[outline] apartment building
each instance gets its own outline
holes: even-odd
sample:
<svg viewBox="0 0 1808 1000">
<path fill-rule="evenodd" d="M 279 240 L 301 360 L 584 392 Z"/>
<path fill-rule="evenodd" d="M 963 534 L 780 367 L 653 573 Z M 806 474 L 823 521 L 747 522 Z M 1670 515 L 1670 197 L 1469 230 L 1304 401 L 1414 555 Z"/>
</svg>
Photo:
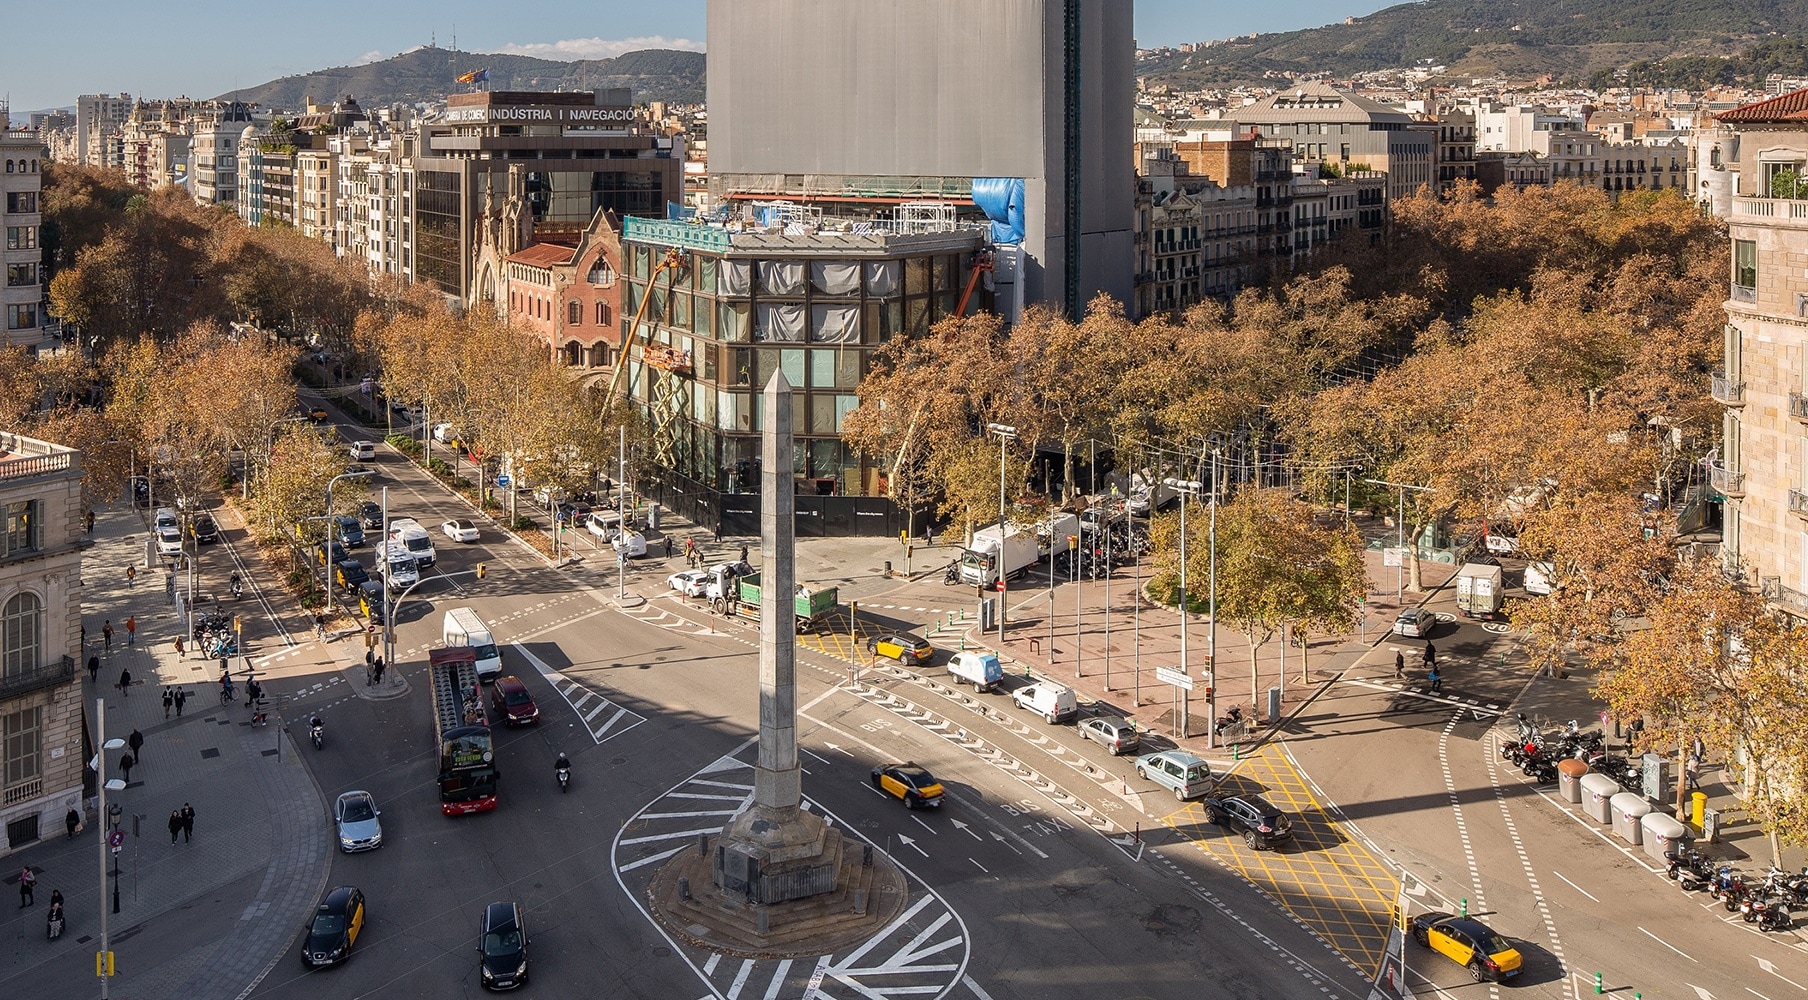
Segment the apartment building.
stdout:
<svg viewBox="0 0 1808 1000">
<path fill-rule="evenodd" d="M 1331 241 L 1356 235 L 1371 242 L 1377 242 L 1385 226 L 1387 213 L 1386 199 L 1388 179 L 1385 173 L 1352 167 L 1341 175 L 1296 175 L 1293 190 L 1292 256 L 1296 260 Z"/>
<path fill-rule="evenodd" d="M 327 140 L 327 158 L 336 176 L 330 200 L 315 192 L 316 201 L 330 204 L 334 248 L 339 256 L 360 260 L 371 274 L 392 274 L 412 281 L 416 275 L 415 168 L 411 153 L 416 140 L 411 134 L 381 131 L 340 134 Z"/>
<path fill-rule="evenodd" d="M 1767 597 L 1794 615 L 1808 619 L 1808 183 L 1808 89 L 1718 114 L 1719 125 L 1739 140 L 1722 151 L 1721 168 L 1730 176 L 1732 279 L 1726 310 L 1723 367 L 1710 381 L 1711 395 L 1724 406 L 1721 448 L 1709 468 L 1710 483 L 1725 499 L 1722 552 L 1723 567 L 1733 578 L 1759 586 Z"/>
<path fill-rule="evenodd" d="M 0 854 L 24 848 L 51 834 L 60 835 L 68 808 L 80 809 L 84 794 L 84 762 L 90 754 L 84 738 L 82 685 L 76 666 L 81 637 L 82 465 L 80 452 L 51 443 L 0 431 L 0 511 L 5 512 L 0 534 L 0 689 L 0 819 L 7 835 Z"/>
<path fill-rule="evenodd" d="M 1334 163 L 1340 168 L 1353 166 L 1387 174 L 1389 201 L 1412 196 L 1420 187 L 1437 184 L 1436 164 L 1440 139 L 1437 127 L 1416 120 L 1410 113 L 1327 83 L 1310 82 L 1274 94 L 1228 113 L 1225 118 L 1274 138 L 1290 140 L 1296 157 L 1302 161 Z"/>
<path fill-rule="evenodd" d="M 132 112 L 134 101 L 128 93 L 121 92 L 117 95 L 79 95 L 76 101 L 75 131 L 71 153 L 74 162 L 103 168 L 120 166 L 118 160 L 123 158 L 123 150 L 118 146 L 120 129 Z"/>
<path fill-rule="evenodd" d="M 1449 108 L 1440 111 L 1433 120 L 1438 130 L 1437 175 L 1438 191 L 1446 194 L 1459 184 L 1476 180 L 1476 158 L 1477 144 L 1475 115 L 1469 111 L 1458 108 Z"/>
<path fill-rule="evenodd" d="M 1548 164 L 1552 183 L 1576 182 L 1614 194 L 1638 190 L 1674 190 L 1686 197 L 1690 194 L 1689 170 L 1691 155 L 1687 142 L 1677 139 L 1649 142 L 1612 142 L 1593 132 L 1560 131 L 1535 134 L 1532 152 L 1538 153 Z"/>
<path fill-rule="evenodd" d="M 1522 152 L 1535 149 L 1539 136 L 1549 133 L 1579 133 L 1585 131 L 1585 123 L 1581 115 L 1530 105 L 1506 105 L 1498 102 L 1484 101 L 1468 106 L 1475 123 L 1476 150 L 1492 152 Z"/>
<path fill-rule="evenodd" d="M 41 207 L 42 169 L 49 157 L 36 132 L 0 130 L 0 157 L 5 169 L 0 175 L 0 230 L 4 230 L 4 247 L 0 252 L 5 268 L 5 284 L 0 289 L 0 329 L 7 345 L 26 345 L 34 348 L 43 340 L 44 304 L 46 297 L 41 270 Z"/>
<path fill-rule="evenodd" d="M 256 136 L 260 131 L 248 105 L 235 101 L 221 104 L 194 121 L 190 130 L 189 163 L 189 192 L 199 204 L 235 208 L 239 190 L 238 179 L 239 150 L 242 144 Z"/>
<path fill-rule="evenodd" d="M 1171 138 L 1151 145 L 1168 149 L 1183 163 L 1189 176 L 1214 182 L 1227 190 L 1251 189 L 1255 195 L 1253 256 L 1255 268 L 1264 269 L 1278 261 L 1290 263 L 1293 251 L 1294 151 L 1291 140 L 1269 138 L 1250 131 L 1222 127 L 1222 123 L 1176 122 Z M 1229 254 L 1243 254 L 1244 226 L 1241 222 L 1227 223 L 1220 229 L 1235 234 L 1217 240 L 1216 254 L 1211 247 L 1204 248 L 1208 260 L 1224 261 Z M 1205 286 L 1215 285 L 1233 295 L 1254 273 L 1247 261 L 1213 277 L 1205 266 Z"/>
<path fill-rule="evenodd" d="M 1257 253 L 1257 193 L 1255 184 L 1229 185 L 1190 174 L 1189 164 L 1168 147 L 1149 151 L 1138 174 L 1135 239 L 1136 263 L 1134 314 L 1140 316 L 1185 309 L 1205 298 L 1231 298 L 1248 283 Z"/>
<path fill-rule="evenodd" d="M 1512 152 L 1496 151 L 1485 151 L 1477 154 L 1476 179 L 1483 193 L 1490 195 L 1503 186 L 1510 186 L 1521 190 L 1531 187 L 1549 187 L 1552 182 L 1551 163 L 1539 154 L 1529 151 Z"/>
</svg>

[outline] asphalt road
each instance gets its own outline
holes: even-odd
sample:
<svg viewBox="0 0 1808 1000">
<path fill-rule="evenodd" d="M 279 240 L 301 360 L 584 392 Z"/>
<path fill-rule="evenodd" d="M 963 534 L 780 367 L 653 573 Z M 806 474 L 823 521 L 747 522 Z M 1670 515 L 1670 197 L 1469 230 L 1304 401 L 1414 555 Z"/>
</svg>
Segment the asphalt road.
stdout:
<svg viewBox="0 0 1808 1000">
<path fill-rule="evenodd" d="M 644 915 L 630 888 L 646 865 L 624 872 L 623 829 L 670 810 L 659 804 L 699 780 L 734 785 L 757 718 L 755 634 L 664 596 L 628 613 L 612 607 L 613 560 L 555 571 L 488 532 L 475 546 L 436 541 L 440 560 L 401 617 L 397 661 L 413 688 L 407 698 L 371 702 L 299 675 L 271 679 L 273 693 L 290 695 L 289 718 L 320 710 L 328 722 L 327 747 L 302 749 L 326 800 L 348 788 L 369 789 L 383 808 L 385 847 L 362 855 L 336 855 L 329 884 L 357 884 L 370 899 L 370 922 L 351 960 L 339 968 L 307 971 L 294 945 L 253 994 L 265 997 L 444 997 L 478 993 L 474 925 L 484 902 L 514 898 L 526 906 L 532 934 L 530 990 L 570 997 L 609 983 L 611 995 L 657 998 L 696 995 L 802 997 L 809 991 L 810 963 L 786 968 L 708 960 L 673 944 Z M 902 974 L 954 997 L 996 998 L 1095 995 L 1192 998 L 1208 983 L 1225 996 L 1367 996 L 1366 979 L 1301 923 L 1157 820 L 1174 805 L 1164 792 L 1145 810 L 1129 764 L 1014 709 L 1000 696 L 970 698 L 900 673 L 863 671 L 859 684 L 847 684 L 850 663 L 805 651 L 799 671 L 806 796 L 847 830 L 891 853 L 921 881 L 923 906 L 871 953 L 826 961 L 818 996 L 851 997 Z M 543 710 L 538 726 L 499 733 L 500 807 L 491 814 L 446 819 L 438 812 L 421 648 L 435 642 L 444 609 L 468 604 L 495 627 L 509 672 L 522 676 Z M 917 759 L 949 783 L 951 801 L 939 812 L 909 812 L 869 789 L 869 770 L 884 758 Z M 379 458 L 392 509 L 429 525 L 468 511 L 389 453 Z M 550 770 L 559 748 L 574 759 L 574 787 L 560 795 Z M 633 571 L 650 597 L 672 569 L 660 564 Z M 714 816 L 685 819 L 691 827 L 721 825 Z M 480 584 L 471 572 L 479 559 L 490 569 Z"/>
</svg>

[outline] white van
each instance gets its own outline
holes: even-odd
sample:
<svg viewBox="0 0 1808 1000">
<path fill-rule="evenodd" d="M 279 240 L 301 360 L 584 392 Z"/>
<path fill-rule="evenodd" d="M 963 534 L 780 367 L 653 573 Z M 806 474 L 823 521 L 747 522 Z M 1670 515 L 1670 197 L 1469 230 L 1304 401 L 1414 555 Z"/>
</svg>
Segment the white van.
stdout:
<svg viewBox="0 0 1808 1000">
<path fill-rule="evenodd" d="M 1001 685 L 1003 674 L 1001 662 L 996 654 L 988 651 L 961 651 L 954 654 L 948 665 L 948 671 L 951 676 L 974 686 L 976 692 L 994 690 Z"/>
<path fill-rule="evenodd" d="M 1043 681 L 1013 691 L 1011 697 L 1017 706 L 1043 716 L 1048 723 L 1055 724 L 1077 715 L 1077 703 L 1072 689 L 1052 682 Z"/>
<path fill-rule="evenodd" d="M 419 582 L 419 572 L 415 558 L 399 543 L 393 541 L 386 544 L 381 551 L 376 568 L 378 575 L 382 577 L 385 587 L 397 593 Z"/>
<path fill-rule="evenodd" d="M 502 661 L 499 650 L 487 625 L 469 608 L 455 608 L 447 611 L 444 617 L 443 641 L 446 646 L 470 646 L 475 650 L 476 670 L 480 681 L 492 681 L 502 673 Z"/>
<path fill-rule="evenodd" d="M 399 518 L 389 521 L 389 539 L 402 545 L 414 557 L 421 568 L 432 567 L 436 561 L 436 555 L 431 537 L 421 524 L 413 518 Z"/>
<path fill-rule="evenodd" d="M 351 458 L 355 461 L 373 460 L 375 456 L 375 442 L 368 440 L 359 440 L 348 445 L 348 452 Z"/>
</svg>

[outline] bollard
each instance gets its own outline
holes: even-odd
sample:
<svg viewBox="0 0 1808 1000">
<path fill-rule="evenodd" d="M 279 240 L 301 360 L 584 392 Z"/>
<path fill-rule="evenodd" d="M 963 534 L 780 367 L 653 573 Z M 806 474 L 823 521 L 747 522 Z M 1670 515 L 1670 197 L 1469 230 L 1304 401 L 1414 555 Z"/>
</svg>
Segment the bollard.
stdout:
<svg viewBox="0 0 1808 1000">
<path fill-rule="evenodd" d="M 682 877 L 678 879 L 678 890 L 680 898 L 687 901 L 691 899 L 691 894 L 689 886 L 688 878 Z"/>
<path fill-rule="evenodd" d="M 862 859 L 862 867 L 871 867 L 873 862 L 873 846 L 869 843 L 863 846 Z"/>
<path fill-rule="evenodd" d="M 1140 822 L 1138 822 L 1134 825 L 1133 834 L 1133 842 L 1141 844 L 1140 835 Z"/>
<path fill-rule="evenodd" d="M 1466 918 L 1468 915 L 1468 901 L 1466 897 L 1463 897 L 1460 902 L 1460 916 Z"/>
<path fill-rule="evenodd" d="M 1231 746 L 1233 758 L 1233 762 L 1240 761 L 1240 744 L 1233 743 Z"/>
<path fill-rule="evenodd" d="M 1598 995 L 1605 993 L 1603 986 L 1603 973 L 1597 972 L 1595 975 L 1595 982 L 1594 993 Z"/>
</svg>

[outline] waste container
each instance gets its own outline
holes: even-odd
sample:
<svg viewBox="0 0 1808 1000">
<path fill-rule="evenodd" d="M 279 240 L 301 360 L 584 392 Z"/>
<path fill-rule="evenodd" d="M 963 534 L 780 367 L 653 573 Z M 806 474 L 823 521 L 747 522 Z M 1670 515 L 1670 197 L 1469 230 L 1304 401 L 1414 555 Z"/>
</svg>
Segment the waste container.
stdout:
<svg viewBox="0 0 1808 1000">
<path fill-rule="evenodd" d="M 1614 796 L 1622 792 L 1620 785 L 1606 774 L 1590 773 L 1582 776 L 1578 782 L 1582 796 L 1581 803 L 1586 814 L 1601 825 L 1609 825 L 1612 821 L 1610 801 Z"/>
<path fill-rule="evenodd" d="M 1610 800 L 1614 833 L 1631 845 L 1642 845 L 1642 830 L 1641 823 L 1644 817 L 1651 812 L 1651 806 L 1643 797 L 1631 792 L 1620 792 Z"/>
<path fill-rule="evenodd" d="M 1648 856 L 1659 862 L 1664 862 L 1666 853 L 1672 850 L 1679 850 L 1688 848 L 1694 838 L 1687 826 L 1666 813 L 1655 811 L 1643 816 L 1640 822 L 1643 832 L 1645 850 Z"/>
<path fill-rule="evenodd" d="M 1570 757 L 1557 763 L 1559 775 L 1559 790 L 1564 800 L 1579 805 L 1582 801 L 1582 791 L 1579 780 L 1588 773 L 1589 769 L 1585 762 Z"/>
<path fill-rule="evenodd" d="M 659 530 L 660 524 L 660 504 L 657 502 L 650 502 L 647 509 L 647 526 L 649 530 Z"/>
</svg>

